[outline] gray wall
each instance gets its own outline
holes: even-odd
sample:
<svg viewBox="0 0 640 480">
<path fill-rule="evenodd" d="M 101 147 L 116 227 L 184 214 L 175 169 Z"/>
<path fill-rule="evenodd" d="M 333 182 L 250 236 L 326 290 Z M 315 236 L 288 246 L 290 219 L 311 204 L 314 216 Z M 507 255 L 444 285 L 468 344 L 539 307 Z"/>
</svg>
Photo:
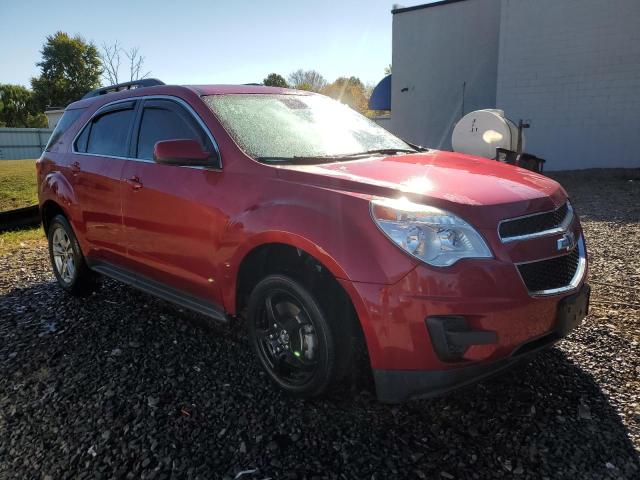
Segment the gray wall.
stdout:
<svg viewBox="0 0 640 480">
<path fill-rule="evenodd" d="M 468 0 L 459 2 L 393 14 L 393 42 L 392 121 L 391 130 L 407 140 L 429 147 L 451 149 L 451 133 L 454 125 L 462 116 L 462 84 L 466 80 L 465 113 L 482 108 L 495 107 L 496 97 L 500 11 L 500 0 Z"/>
<path fill-rule="evenodd" d="M 502 8 L 497 105 L 512 119 L 531 119 L 531 128 L 526 131 L 527 150 L 548 160 L 546 169 L 577 169 L 595 167 L 640 167 L 640 0 L 503 0 Z M 465 7 L 470 1 L 459 4 Z"/>
<path fill-rule="evenodd" d="M 0 128 L 0 160 L 17 159 L 34 159 L 39 158 L 53 130 L 49 129 L 17 128 Z"/>
</svg>

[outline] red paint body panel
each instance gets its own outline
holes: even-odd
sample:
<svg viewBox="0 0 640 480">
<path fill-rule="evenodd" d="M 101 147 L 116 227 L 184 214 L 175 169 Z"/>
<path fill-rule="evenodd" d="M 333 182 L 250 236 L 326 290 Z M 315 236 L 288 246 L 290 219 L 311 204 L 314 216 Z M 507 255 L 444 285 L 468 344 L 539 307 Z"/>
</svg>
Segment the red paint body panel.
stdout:
<svg viewBox="0 0 640 480">
<path fill-rule="evenodd" d="M 490 160 L 451 152 L 430 151 L 425 153 L 359 160 L 323 165 L 282 167 L 287 173 L 282 172 L 282 176 L 298 182 L 308 182 L 316 185 L 353 191 L 358 191 L 385 197 L 395 197 L 400 193 L 417 202 L 421 202 L 451 211 L 470 221 L 474 226 L 482 228 L 495 228 L 500 220 L 536 212 L 551 210 L 566 200 L 566 193 L 557 182 L 535 173 Z"/>
<path fill-rule="evenodd" d="M 304 250 L 325 266 L 342 284 L 354 304 L 365 335 L 373 368 L 389 370 L 446 370 L 460 366 L 437 359 L 424 321 L 427 315 L 466 315 L 473 327 L 498 333 L 498 344 L 470 347 L 464 360 L 487 362 L 509 355 L 518 345 L 549 332 L 555 321 L 558 302 L 569 293 L 541 298 L 530 297 L 514 263 L 558 256 L 557 235 L 512 243 L 501 243 L 497 231 L 499 220 L 557 208 L 568 196 L 558 183 L 541 175 L 493 161 L 447 152 L 433 151 L 312 166 L 268 166 L 249 158 L 234 142 L 199 95 L 246 93 L 289 93 L 284 89 L 243 86 L 156 86 L 80 100 L 68 108 L 87 108 L 87 112 L 62 138 L 61 142 L 38 161 L 40 203 L 55 201 L 68 214 L 86 257 L 110 261 L 190 294 L 222 305 L 229 314 L 236 314 L 236 292 L 238 269 L 243 259 L 257 246 L 279 242 Z M 222 162 L 222 169 L 200 169 L 71 153 L 71 140 L 92 113 L 107 102 L 150 95 L 176 96 L 189 104 L 216 139 Z M 488 244 L 495 258 L 461 261 L 448 268 L 431 267 L 406 254 L 382 234 L 370 216 L 369 201 L 372 197 L 403 197 L 451 211 L 477 228 Z M 578 236 L 582 234 L 577 217 L 570 228 Z M 81 164 L 78 172 L 71 169 L 74 162 Z"/>
<path fill-rule="evenodd" d="M 139 177 L 142 187 L 138 190 L 128 184 L 124 189 L 122 200 L 123 222 L 128 255 L 126 267 L 132 270 L 196 296 L 222 303 L 218 285 L 208 282 L 208 278 L 219 278 L 216 256 L 229 219 L 223 210 L 225 190 L 219 187 L 224 176 L 223 172 L 131 161 L 125 166 L 123 178 Z"/>
<path fill-rule="evenodd" d="M 123 234 L 121 210 L 121 198 L 124 186 L 121 180 L 122 171 L 127 161 L 115 158 L 108 158 L 86 155 L 74 155 L 73 161 L 80 164 L 79 170 L 68 166 L 67 173 L 74 186 L 78 204 L 82 213 L 82 218 L 78 223 L 88 247 L 85 254 L 96 259 L 121 263 L 126 256 L 126 248 Z"/>
</svg>

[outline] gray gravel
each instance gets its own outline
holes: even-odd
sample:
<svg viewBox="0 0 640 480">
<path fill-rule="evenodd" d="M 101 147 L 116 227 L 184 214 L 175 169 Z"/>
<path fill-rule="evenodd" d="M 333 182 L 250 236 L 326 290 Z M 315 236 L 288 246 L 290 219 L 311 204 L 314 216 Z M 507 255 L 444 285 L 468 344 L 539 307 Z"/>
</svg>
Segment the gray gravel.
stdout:
<svg viewBox="0 0 640 480">
<path fill-rule="evenodd" d="M 241 332 L 210 325 L 208 321 L 108 280 L 96 294 L 84 301 L 69 298 L 54 285 L 44 246 L 26 249 L 0 260 L 0 478 L 238 478 L 242 479 L 389 478 L 571 478 L 640 478 L 640 170 L 622 173 L 600 172 L 560 175 L 584 219 L 592 265 L 593 306 L 590 316 L 567 340 L 524 365 L 492 379 L 441 398 L 391 407 L 377 403 L 368 389 L 357 389 L 339 397 L 310 402 L 291 399 L 272 388 L 260 371 Z"/>
</svg>

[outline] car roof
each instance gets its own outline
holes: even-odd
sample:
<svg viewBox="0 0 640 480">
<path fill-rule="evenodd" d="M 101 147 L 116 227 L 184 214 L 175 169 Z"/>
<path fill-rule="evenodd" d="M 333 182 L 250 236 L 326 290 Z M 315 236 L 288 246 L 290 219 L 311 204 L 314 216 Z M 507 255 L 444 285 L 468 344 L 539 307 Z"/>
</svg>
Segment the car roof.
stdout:
<svg viewBox="0 0 640 480">
<path fill-rule="evenodd" d="M 293 94 L 306 95 L 313 95 L 312 92 L 285 88 L 256 85 L 156 85 L 158 86 L 141 87 L 109 93 L 81 99 L 68 105 L 66 109 L 68 110 L 88 107 L 96 102 L 101 105 L 114 101 L 148 95 L 178 95 L 187 93 L 196 94 L 197 96 L 216 95 L 247 94 L 282 94 L 289 95 Z"/>
<path fill-rule="evenodd" d="M 285 88 L 256 85 L 190 85 L 186 87 L 191 89 L 200 95 L 242 94 L 309 94 L 309 92 L 296 90 Z"/>
</svg>

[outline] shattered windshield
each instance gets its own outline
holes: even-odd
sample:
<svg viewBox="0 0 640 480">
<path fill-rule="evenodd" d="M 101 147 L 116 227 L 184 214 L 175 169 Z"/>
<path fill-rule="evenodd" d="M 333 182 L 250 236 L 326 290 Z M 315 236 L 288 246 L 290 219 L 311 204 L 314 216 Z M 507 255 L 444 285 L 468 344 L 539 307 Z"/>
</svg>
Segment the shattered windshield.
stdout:
<svg viewBox="0 0 640 480">
<path fill-rule="evenodd" d="M 212 95 L 204 97 L 205 102 L 217 116 L 227 131 L 247 154 L 261 161 L 272 162 L 293 162 L 302 158 L 340 157 L 378 150 L 401 151 L 413 151 L 412 147 L 373 122 L 344 104 L 320 95 L 246 94 L 231 94 L 227 95 Z"/>
</svg>

